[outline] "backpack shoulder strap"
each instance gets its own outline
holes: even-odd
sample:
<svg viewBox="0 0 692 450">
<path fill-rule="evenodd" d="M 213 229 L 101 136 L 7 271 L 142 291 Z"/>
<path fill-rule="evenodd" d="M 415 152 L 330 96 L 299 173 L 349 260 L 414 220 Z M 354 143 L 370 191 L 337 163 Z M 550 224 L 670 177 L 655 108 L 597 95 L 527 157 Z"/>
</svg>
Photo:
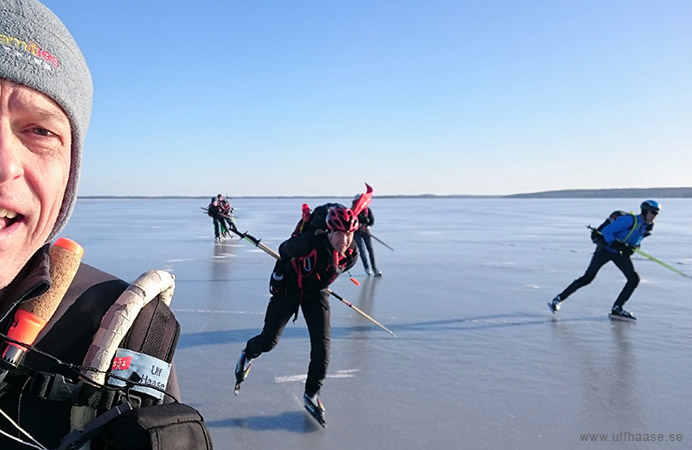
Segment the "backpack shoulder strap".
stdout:
<svg viewBox="0 0 692 450">
<path fill-rule="evenodd" d="M 151 301 L 141 310 L 120 346 L 139 352 L 154 356 L 167 362 L 171 362 L 178 342 L 180 331 L 180 326 L 169 307 L 163 301 Z"/>
<path fill-rule="evenodd" d="M 637 227 L 638 223 L 637 217 L 638 216 L 631 212 L 626 214 L 633 216 L 633 224 L 629 232 L 625 238 L 624 237 L 623 242 L 626 242 L 627 240 L 632 234 Z"/>
<path fill-rule="evenodd" d="M 92 380 L 99 384 L 104 384 L 106 380 L 106 375 L 111 367 L 116 353 L 144 307 L 157 298 L 167 306 L 170 304 L 174 289 L 174 278 L 170 273 L 159 270 L 154 270 L 143 274 L 124 291 L 103 317 L 99 329 L 94 336 L 92 343 L 84 358 L 82 376 Z M 71 428 L 79 430 L 96 417 L 96 409 L 89 406 L 73 406 L 71 413 Z M 142 346 L 153 346 L 146 334 L 142 335 L 139 331 L 135 331 Z M 152 322 L 144 318 L 140 323 L 148 324 Z M 173 338 L 177 344 L 177 334 Z"/>
</svg>

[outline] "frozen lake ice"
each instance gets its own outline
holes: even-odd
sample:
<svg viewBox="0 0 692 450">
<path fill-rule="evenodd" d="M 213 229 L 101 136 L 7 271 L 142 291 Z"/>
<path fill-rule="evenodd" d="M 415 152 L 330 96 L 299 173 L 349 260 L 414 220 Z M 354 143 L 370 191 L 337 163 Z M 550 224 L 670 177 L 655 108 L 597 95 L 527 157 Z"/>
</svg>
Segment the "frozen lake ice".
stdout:
<svg viewBox="0 0 692 450">
<path fill-rule="evenodd" d="M 626 280 L 612 264 L 606 265 L 593 283 L 574 294 L 554 318 L 545 303 L 585 270 L 593 250 L 586 224 L 597 225 L 614 209 L 637 210 L 642 199 L 513 199 L 491 198 L 377 199 L 372 204 L 376 222 L 372 232 L 396 250 L 373 243 L 383 278 L 365 278 L 360 261 L 351 273 L 362 282 L 359 288 L 342 276 L 331 288 L 398 334 L 393 338 L 332 297 L 332 358 L 322 394 L 329 428 L 323 430 L 303 411 L 301 398 L 310 349 L 303 317 L 288 326 L 277 349 L 258 358 L 238 397 L 233 396 L 233 368 L 245 341 L 260 331 L 267 302 L 268 277 L 275 261 L 260 250 L 236 238 L 215 245 L 211 221 L 200 209 L 206 199 L 79 199 L 74 217 L 62 235 L 77 240 L 85 249 L 84 261 L 130 281 L 149 269 L 166 269 L 176 275 L 176 291 L 172 306 L 183 328 L 175 361 L 185 402 L 201 410 L 218 449 L 558 449 L 692 449 L 691 342 L 692 281 L 635 254 L 633 258 L 642 281 L 627 305 L 639 318 L 638 323 L 610 322 L 606 313 Z M 350 199 L 267 199 L 232 199 L 239 230 L 248 231 L 274 250 L 292 232 L 304 201 L 313 206 L 336 200 L 348 203 Z M 652 236 L 644 241 L 642 250 L 692 275 L 692 199 L 658 199 L 663 207 Z"/>
</svg>

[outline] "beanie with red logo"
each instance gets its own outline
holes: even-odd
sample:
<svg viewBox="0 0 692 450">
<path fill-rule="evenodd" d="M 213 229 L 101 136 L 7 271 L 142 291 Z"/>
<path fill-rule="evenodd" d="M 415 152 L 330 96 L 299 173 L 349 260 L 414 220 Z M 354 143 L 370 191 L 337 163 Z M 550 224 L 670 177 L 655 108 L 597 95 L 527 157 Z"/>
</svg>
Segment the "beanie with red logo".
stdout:
<svg viewBox="0 0 692 450">
<path fill-rule="evenodd" d="M 83 56 L 72 36 L 59 18 L 45 6 L 36 0 L 0 0 L 0 77 L 36 90 L 51 98 L 63 109 L 70 121 L 72 130 L 71 167 L 63 202 L 57 221 L 48 239 L 50 240 L 62 230 L 72 212 L 77 195 L 77 189 L 82 157 L 82 149 L 91 114 L 93 86 L 91 76 Z"/>
</svg>

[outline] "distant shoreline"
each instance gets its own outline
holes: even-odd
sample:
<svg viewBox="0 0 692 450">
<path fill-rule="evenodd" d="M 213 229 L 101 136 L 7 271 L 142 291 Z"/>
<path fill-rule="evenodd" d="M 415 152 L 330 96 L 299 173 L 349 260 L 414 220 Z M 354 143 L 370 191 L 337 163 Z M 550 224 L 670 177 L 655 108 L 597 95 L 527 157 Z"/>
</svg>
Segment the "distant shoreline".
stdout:
<svg viewBox="0 0 692 450">
<path fill-rule="evenodd" d="M 692 198 L 692 187 L 682 187 L 678 188 L 632 188 L 610 189 L 589 189 L 548 191 L 541 192 L 509 195 L 503 197 L 508 198 Z"/>
<path fill-rule="evenodd" d="M 530 193 L 524 193 L 505 195 L 464 195 L 460 194 L 444 195 L 429 194 L 409 195 L 378 195 L 377 198 L 404 198 L 411 199 L 420 198 L 424 199 L 445 198 L 525 198 L 548 199 L 573 198 L 692 198 L 692 187 L 682 187 L 680 188 L 634 188 L 612 189 L 587 189 L 546 191 Z M 180 195 L 162 196 L 126 196 L 104 195 L 86 195 L 77 197 L 80 199 L 202 199 L 208 199 L 212 196 L 184 196 Z M 280 199 L 303 198 L 343 198 L 343 196 L 322 195 L 318 196 L 314 195 L 306 196 L 295 195 L 257 196 L 231 196 L 232 199 Z"/>
</svg>

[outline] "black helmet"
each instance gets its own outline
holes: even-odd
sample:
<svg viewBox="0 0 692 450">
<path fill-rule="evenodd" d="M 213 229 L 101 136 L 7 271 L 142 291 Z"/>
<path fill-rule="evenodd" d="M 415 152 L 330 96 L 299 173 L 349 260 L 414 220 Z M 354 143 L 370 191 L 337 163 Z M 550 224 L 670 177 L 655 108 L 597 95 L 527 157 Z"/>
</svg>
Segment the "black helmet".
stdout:
<svg viewBox="0 0 692 450">
<path fill-rule="evenodd" d="M 660 205 L 657 201 L 653 200 L 645 200 L 641 205 L 641 209 L 642 213 L 645 213 L 650 211 L 654 212 L 659 213 L 661 209 Z"/>
</svg>

